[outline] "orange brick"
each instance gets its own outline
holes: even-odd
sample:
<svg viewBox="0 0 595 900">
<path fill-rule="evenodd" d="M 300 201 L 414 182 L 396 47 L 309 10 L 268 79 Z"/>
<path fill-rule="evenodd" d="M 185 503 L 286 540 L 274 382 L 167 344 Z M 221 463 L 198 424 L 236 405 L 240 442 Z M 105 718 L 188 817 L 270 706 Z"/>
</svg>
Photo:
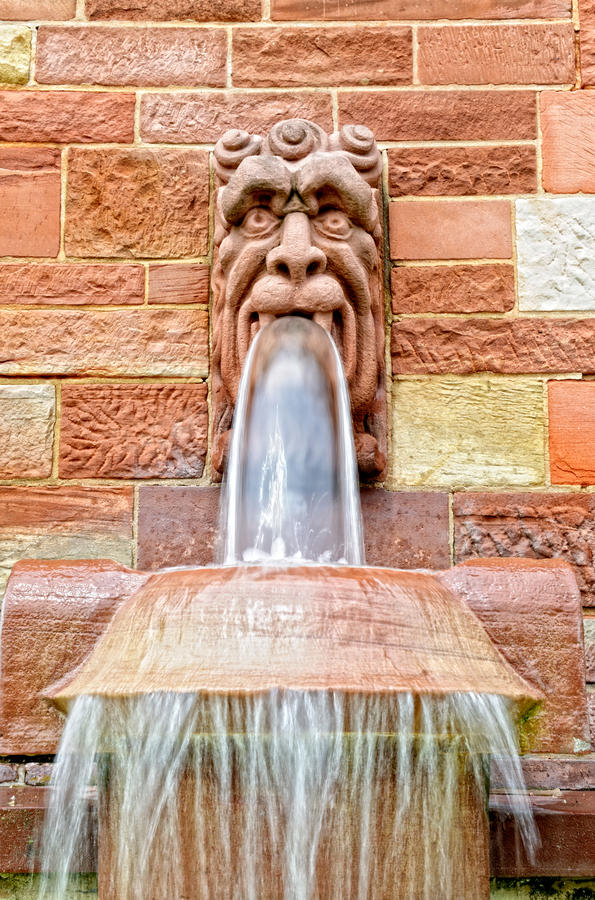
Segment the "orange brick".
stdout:
<svg viewBox="0 0 595 900">
<path fill-rule="evenodd" d="M 276 122 L 290 118 L 304 118 L 317 123 L 326 130 L 332 130 L 332 111 L 330 94 L 319 92 L 279 93 L 246 92 L 241 94 L 230 92 L 208 93 L 147 94 L 142 98 L 141 113 L 141 133 L 144 140 L 149 142 L 194 143 L 216 142 L 227 129 L 240 128 L 252 133 L 266 134 Z"/>
<path fill-rule="evenodd" d="M 392 307 L 394 314 L 427 312 L 442 313 L 506 312 L 514 307 L 514 270 L 512 266 L 499 264 L 478 265 L 394 267 L 391 272 Z"/>
<path fill-rule="evenodd" d="M 134 94 L 115 93 L 54 91 L 1 91 L 0 96 L 0 140 L 18 142 L 53 142 L 57 143 L 112 142 L 132 142 L 134 137 L 134 117 L 135 99 Z"/>
<path fill-rule="evenodd" d="M 313 32 L 311 28 L 235 28 L 233 35 L 233 82 L 235 86 L 274 87 L 384 84 L 397 85 L 412 83 L 412 35 L 409 27 L 389 26 L 382 27 L 362 26 L 357 28 L 351 27 L 330 27 Z"/>
<path fill-rule="evenodd" d="M 364 123 L 373 130 L 379 141 L 436 141 L 469 140 L 489 141 L 534 139 L 537 135 L 536 93 L 528 91 L 428 91 L 389 92 L 377 91 L 355 92 L 339 92 L 339 117 L 341 125 Z"/>
<path fill-rule="evenodd" d="M 296 21 L 305 20 L 407 20 L 458 19 L 555 18 L 570 17 L 570 0 L 501 0 L 491 0 L 487 3 L 483 0 L 427 0 L 422 4 L 417 0 L 353 0 L 341 0 L 331 3 L 326 0 L 272 0 L 272 20 Z"/>
<path fill-rule="evenodd" d="M 575 79 L 574 33 L 572 23 L 564 24 L 527 24 L 517 25 L 420 27 L 418 68 L 420 81 L 425 84 L 572 84 Z"/>
<path fill-rule="evenodd" d="M 52 20 L 56 21 L 70 19 L 74 17 L 76 10 L 76 0 L 0 0 L 0 20 L 15 21 L 35 21 Z"/>
<path fill-rule="evenodd" d="M 89 20 L 102 19 L 161 21 L 179 21 L 183 20 L 202 21 L 252 21 L 262 19 L 262 6 L 260 0 L 136 0 L 132 3 L 128 0 L 86 0 L 85 11 Z"/>
<path fill-rule="evenodd" d="M 562 193 L 574 193 L 578 192 L 595 193 L 595 93 L 587 91 L 573 92 L 543 92 L 540 97 L 543 140 L 542 146 L 543 162 L 543 184 L 546 191 Z"/>
<path fill-rule="evenodd" d="M 40 27 L 38 34 L 36 76 L 38 82 L 45 84 L 79 84 L 168 86 L 173 84 L 191 86 L 224 86 L 226 81 L 227 53 L 227 36 L 224 29 L 90 27 Z"/>
<path fill-rule="evenodd" d="M 179 304 L 194 303 L 209 304 L 209 288 L 210 268 L 207 264 L 187 265 L 179 265 L 165 264 L 163 265 L 150 265 L 149 270 L 149 303 L 156 304 L 165 304 L 170 303 Z"/>
<path fill-rule="evenodd" d="M 584 86 L 590 86 L 595 85 L 595 0 L 579 0 L 580 42 L 581 81 Z"/>
<path fill-rule="evenodd" d="M 552 484 L 595 485 L 595 382 L 555 381 L 548 384 L 550 469 Z"/>
<path fill-rule="evenodd" d="M 0 148 L 0 195 L 2 199 L 2 215 L 0 219 L 0 256 L 14 256 L 53 257 L 58 254 L 60 243 L 60 154 L 58 150 L 23 148 Z"/>
<path fill-rule="evenodd" d="M 144 300 L 144 267 L 136 265 L 102 265 L 19 263 L 0 264 L 0 305 L 19 306 L 36 306 L 41 305 L 64 306 L 99 305 L 129 305 L 142 304 Z"/>
<path fill-rule="evenodd" d="M 537 168 L 535 147 L 515 146 L 491 147 L 426 148 L 401 148 L 388 151 L 389 183 L 389 193 L 394 196 L 415 195 L 427 196 L 530 193 L 535 191 L 537 186 Z"/>
<path fill-rule="evenodd" d="M 406 201 L 391 203 L 389 207 L 390 241 L 391 256 L 395 259 L 437 259 L 509 258 L 512 253 L 511 214 L 509 201 L 503 200 L 437 200 L 433 201 Z"/>
</svg>

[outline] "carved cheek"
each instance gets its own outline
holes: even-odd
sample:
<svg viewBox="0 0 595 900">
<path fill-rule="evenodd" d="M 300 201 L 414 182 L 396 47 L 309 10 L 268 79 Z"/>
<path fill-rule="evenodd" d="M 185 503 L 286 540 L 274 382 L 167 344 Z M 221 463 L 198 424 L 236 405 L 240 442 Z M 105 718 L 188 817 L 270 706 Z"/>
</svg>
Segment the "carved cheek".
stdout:
<svg viewBox="0 0 595 900">
<path fill-rule="evenodd" d="M 228 256 L 226 292 L 226 303 L 236 308 L 245 300 L 252 284 L 265 268 L 266 258 L 269 251 L 278 241 L 278 237 L 270 238 L 264 241 L 251 239 L 238 235 L 233 248 L 234 252 Z"/>
</svg>

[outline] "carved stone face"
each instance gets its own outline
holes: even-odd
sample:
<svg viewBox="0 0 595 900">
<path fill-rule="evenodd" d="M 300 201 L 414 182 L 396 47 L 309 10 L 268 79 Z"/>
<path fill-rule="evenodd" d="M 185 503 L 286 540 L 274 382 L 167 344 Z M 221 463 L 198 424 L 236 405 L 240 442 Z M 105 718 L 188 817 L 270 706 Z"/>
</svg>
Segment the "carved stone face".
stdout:
<svg viewBox="0 0 595 900">
<path fill-rule="evenodd" d="M 293 314 L 314 319 L 332 334 L 343 361 L 351 398 L 358 461 L 363 475 L 377 476 L 385 465 L 384 361 L 384 323 L 379 256 L 380 228 L 377 183 L 382 163 L 371 132 L 359 125 L 328 136 L 317 126 L 303 120 L 290 120 L 275 126 L 265 141 L 244 132 L 227 132 L 215 148 L 216 172 L 222 185 L 217 192 L 213 300 L 214 465 L 220 472 L 224 465 L 232 416 L 242 368 L 251 342 L 258 330 L 276 317 Z"/>
</svg>

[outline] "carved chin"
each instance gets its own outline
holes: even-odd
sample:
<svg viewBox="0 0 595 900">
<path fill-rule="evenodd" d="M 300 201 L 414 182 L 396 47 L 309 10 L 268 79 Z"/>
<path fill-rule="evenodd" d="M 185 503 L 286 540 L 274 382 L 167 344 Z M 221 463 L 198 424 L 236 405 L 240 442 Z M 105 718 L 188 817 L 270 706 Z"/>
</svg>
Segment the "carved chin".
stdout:
<svg viewBox="0 0 595 900">
<path fill-rule="evenodd" d="M 266 276 L 257 281 L 240 308 L 237 323 L 237 349 L 241 366 L 243 366 L 251 341 L 259 330 L 274 319 L 286 315 L 299 315 L 312 319 L 332 334 L 342 359 L 348 382 L 354 376 L 357 367 L 356 316 L 354 309 L 346 297 L 340 284 L 334 277 L 321 275 L 308 279 L 297 287 L 288 286 L 286 280 L 271 276 Z"/>
</svg>

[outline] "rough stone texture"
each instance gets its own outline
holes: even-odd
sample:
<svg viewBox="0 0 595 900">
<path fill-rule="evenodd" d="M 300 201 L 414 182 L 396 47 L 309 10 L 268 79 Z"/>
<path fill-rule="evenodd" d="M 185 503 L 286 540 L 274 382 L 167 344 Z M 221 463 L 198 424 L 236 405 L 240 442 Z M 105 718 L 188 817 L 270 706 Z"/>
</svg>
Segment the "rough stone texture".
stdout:
<svg viewBox="0 0 595 900">
<path fill-rule="evenodd" d="M 164 143 L 193 143 L 216 142 L 228 129 L 241 128 L 251 133 L 262 134 L 268 132 L 277 122 L 292 118 L 304 118 L 315 122 L 328 131 L 332 131 L 332 114 L 330 94 L 320 92 L 278 93 L 247 92 L 239 94 L 227 91 L 220 93 L 209 93 L 145 94 L 141 102 L 141 134 L 144 141 Z"/>
<path fill-rule="evenodd" d="M 593 353 L 595 338 L 595 319 L 476 319 L 407 319 L 392 325 L 391 340 L 393 374 L 467 374 L 486 371 L 506 374 L 595 372 L 595 357 Z"/>
<path fill-rule="evenodd" d="M 60 154 L 58 150 L 26 148 L 0 148 L 0 190 L 3 214 L 0 218 L 0 256 L 19 256 L 49 257 L 58 255 L 60 241 Z"/>
<path fill-rule="evenodd" d="M 595 746 L 595 691 L 590 687 L 587 697 L 588 710 L 590 726 L 591 742 L 592 746 Z"/>
<path fill-rule="evenodd" d="M 130 564 L 132 553 L 132 532 L 133 492 L 131 488 L 109 489 L 105 488 L 61 487 L 54 488 L 30 487 L 0 487 L 0 593 L 2 592 L 12 566 L 23 558 L 56 559 L 107 558 Z"/>
<path fill-rule="evenodd" d="M 87 385 L 65 384 L 62 390 L 59 471 L 62 478 L 112 477 L 121 478 L 197 477 L 202 474 L 206 455 L 208 423 L 207 388 L 205 384 L 155 385 Z"/>
<path fill-rule="evenodd" d="M 76 0 L 0 0 L 0 20 L 14 20 L 25 21 L 32 20 L 36 21 L 43 20 L 66 20 L 74 17 L 76 10 Z"/>
<path fill-rule="evenodd" d="M 418 67 L 420 81 L 424 84 L 573 84 L 575 79 L 574 36 L 572 23 L 564 24 L 539 24 L 439 27 L 423 26 L 418 29 L 419 48 Z"/>
<path fill-rule="evenodd" d="M 459 493 L 454 495 L 454 534 L 455 558 L 456 562 L 481 557 L 517 557 L 543 559 L 559 558 L 572 565 L 584 605 L 595 606 L 595 495 L 570 493 Z"/>
<path fill-rule="evenodd" d="M 29 78 L 29 73 L 31 54 L 31 29 L 21 26 L 4 25 L 0 23 L 0 83 L 9 84 L 26 84 Z"/>
<path fill-rule="evenodd" d="M 165 375 L 204 376 L 208 374 L 208 313 L 202 310 L 152 309 L 108 312 L 47 311 L 20 310 L 16 311 L 0 311 L 0 332 L 3 336 L 2 358 L 0 362 L 0 375 L 49 375 L 54 374 L 124 376 Z"/>
<path fill-rule="evenodd" d="M 139 487 L 138 516 L 138 568 L 150 570 L 171 566 L 186 565 L 211 565 L 214 561 L 218 525 L 220 489 L 216 487 L 172 486 L 151 485 Z"/>
<path fill-rule="evenodd" d="M 568 18 L 570 14 L 570 0 L 495 0 L 449 0 L 426 0 L 421 4 L 416 0 L 341 0 L 330 4 L 325 0 L 272 0 L 272 19 L 290 21 L 309 19 L 318 20 L 392 20 L 473 19 L 538 18 Z"/>
<path fill-rule="evenodd" d="M 548 384 L 549 430 L 549 450 L 551 481 L 555 484 L 577 484 L 588 485 L 595 484 L 595 381 L 578 382 L 570 381 L 555 381 Z"/>
<path fill-rule="evenodd" d="M 396 259 L 436 259 L 509 258 L 512 254 L 512 243 L 510 205 L 507 200 L 437 200 L 428 202 L 406 201 L 397 202 L 389 204 L 390 246 L 391 256 Z"/>
<path fill-rule="evenodd" d="M 415 195 L 425 196 L 530 193 L 537 189 L 536 154 L 535 148 L 527 146 L 481 147 L 474 146 L 451 148 L 401 148 L 388 151 L 389 193 L 394 196 Z"/>
<path fill-rule="evenodd" d="M 496 264 L 479 265 L 395 267 L 391 270 L 392 309 L 394 313 L 421 313 L 426 312 L 441 313 L 505 312 L 511 310 L 514 304 L 514 270 L 512 266 Z"/>
<path fill-rule="evenodd" d="M 595 683 L 595 616 L 584 618 L 585 657 L 586 671 L 586 682 L 591 684 Z M 595 772 L 592 781 L 595 784 Z M 595 767 L 595 760 L 592 765 Z"/>
<path fill-rule="evenodd" d="M 134 135 L 134 114 L 135 98 L 133 94 L 65 91 L 5 91 L 0 93 L 0 140 L 5 141 L 70 143 L 99 142 L 132 142 Z"/>
<path fill-rule="evenodd" d="M 178 304 L 194 303 L 209 304 L 209 286 L 210 268 L 207 264 L 185 265 L 177 265 L 150 265 L 149 270 L 149 282 L 148 303 L 161 304 L 173 303 Z"/>
<path fill-rule="evenodd" d="M 141 266 L 129 265 L 27 264 L 0 264 L 0 305 L 65 305 L 69 306 L 92 305 L 133 305 L 142 304 L 144 299 L 144 270 Z"/>
<path fill-rule="evenodd" d="M 361 496 L 365 543 L 366 562 L 370 565 L 409 569 L 436 569 L 448 567 L 450 562 L 448 494 L 440 492 L 393 492 L 369 488 L 362 490 Z"/>
<path fill-rule="evenodd" d="M 389 467 L 391 480 L 395 485 L 462 487 L 542 484 L 544 479 L 544 442 L 543 383 L 535 379 L 512 379 L 472 377 L 463 378 L 447 377 L 422 381 L 397 380 L 393 388 L 392 462 Z"/>
<path fill-rule="evenodd" d="M 227 36 L 224 29 L 84 27 L 50 27 L 39 28 L 36 61 L 36 78 L 39 83 L 167 86 L 171 85 L 223 87 L 226 81 Z"/>
<path fill-rule="evenodd" d="M 374 131 L 378 140 L 386 141 L 513 140 L 535 139 L 537 132 L 536 93 L 528 91 L 429 91 L 387 92 L 379 91 L 353 92 L 340 92 L 338 98 L 340 124 L 358 124 L 363 122 Z"/>
<path fill-rule="evenodd" d="M 568 92 L 560 91 L 553 92 L 545 91 L 540 96 L 542 133 L 543 185 L 546 191 L 557 193 L 574 193 L 578 192 L 595 193 L 595 94 L 587 91 Z"/>
<path fill-rule="evenodd" d="M 208 245 L 208 209 L 209 187 L 208 155 L 206 151 L 190 149 L 153 150 L 143 149 L 111 150 L 77 149 L 69 152 L 65 242 L 67 254 L 80 257 L 184 257 L 205 255 Z"/>
<path fill-rule="evenodd" d="M 55 395 L 54 386 L 49 384 L 13 385 L 2 384 L 0 388 L 0 478 L 37 478 L 50 476 L 52 468 L 52 452 L 55 415 Z"/>
<path fill-rule="evenodd" d="M 53 769 L 53 763 L 38 763 L 33 762 L 25 764 L 25 784 L 33 786 L 45 786 L 49 785 Z"/>
<path fill-rule="evenodd" d="M 262 6 L 260 0 L 86 0 L 86 15 L 90 20 L 99 19 L 165 21 L 187 20 L 200 21 L 251 21 L 260 20 L 262 13 Z"/>
<path fill-rule="evenodd" d="M 560 757 L 550 758 L 542 756 L 525 756 L 520 758 L 521 767 L 525 781 L 526 787 L 530 790 L 552 791 L 567 790 L 592 790 L 595 783 L 595 758 L 584 758 Z M 492 768 L 493 776 L 490 780 L 490 786 L 493 791 L 506 788 Z"/>
<path fill-rule="evenodd" d="M 0 783 L 5 783 L 17 781 L 18 775 L 17 765 L 0 764 Z"/>
<path fill-rule="evenodd" d="M 580 42 L 580 52 L 581 78 L 583 86 L 590 86 L 595 85 L 595 0 L 579 0 Z"/>
<path fill-rule="evenodd" d="M 571 753 L 588 749 L 589 741 L 582 638 L 582 612 L 579 592 L 570 567 L 562 561 L 514 560 L 485 559 L 464 563 L 443 574 L 439 579 L 465 599 L 501 652 L 517 673 L 545 695 L 544 703 L 529 720 L 524 722 L 521 734 L 525 751 L 536 753 Z"/>
<path fill-rule="evenodd" d="M 595 198 L 582 197 L 562 198 L 548 198 L 516 200 L 516 215 L 519 303 L 520 310 L 595 310 Z"/>
<path fill-rule="evenodd" d="M 279 28 L 235 29 L 233 36 L 233 85 L 258 87 L 313 86 L 374 84 L 395 85 L 412 83 L 412 37 L 410 28 L 394 26 L 381 27 L 363 26 L 356 28 L 331 27 L 314 32 L 309 28 Z"/>
</svg>

